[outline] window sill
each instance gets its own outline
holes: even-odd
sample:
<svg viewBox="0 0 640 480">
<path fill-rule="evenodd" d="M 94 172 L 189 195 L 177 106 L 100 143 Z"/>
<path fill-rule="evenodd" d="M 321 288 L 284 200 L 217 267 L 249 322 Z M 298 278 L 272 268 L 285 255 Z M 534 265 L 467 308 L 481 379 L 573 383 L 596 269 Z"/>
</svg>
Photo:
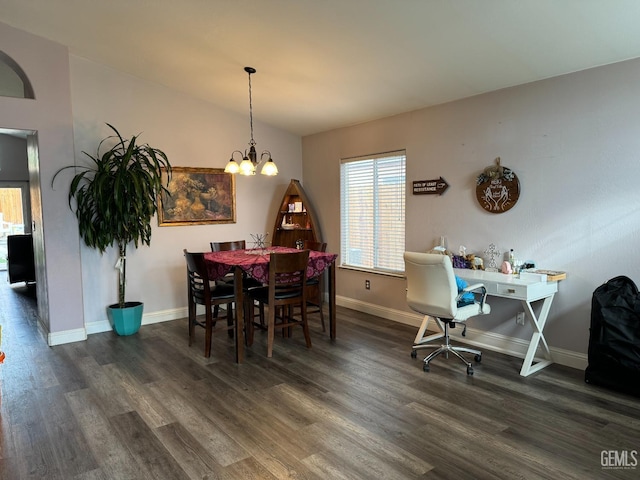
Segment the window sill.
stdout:
<svg viewBox="0 0 640 480">
<path fill-rule="evenodd" d="M 373 274 L 392 277 L 401 278 L 405 278 L 404 272 L 394 272 L 381 270 L 369 269 L 363 267 L 359 267 L 348 265 L 339 265 L 338 269 L 345 270 L 354 271 L 364 273 Z"/>
</svg>

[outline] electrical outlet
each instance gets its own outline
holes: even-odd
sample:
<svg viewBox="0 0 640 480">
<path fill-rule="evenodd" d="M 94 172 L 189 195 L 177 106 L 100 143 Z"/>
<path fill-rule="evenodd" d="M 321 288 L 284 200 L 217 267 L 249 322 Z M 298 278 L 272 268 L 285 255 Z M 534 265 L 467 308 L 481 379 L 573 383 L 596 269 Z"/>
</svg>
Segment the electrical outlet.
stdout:
<svg viewBox="0 0 640 480">
<path fill-rule="evenodd" d="M 370 280 L 365 280 L 365 289 L 370 290 L 371 285 L 370 284 Z"/>
<path fill-rule="evenodd" d="M 525 313 L 523 312 L 518 312 L 516 318 L 516 323 L 519 325 L 525 325 Z"/>
</svg>

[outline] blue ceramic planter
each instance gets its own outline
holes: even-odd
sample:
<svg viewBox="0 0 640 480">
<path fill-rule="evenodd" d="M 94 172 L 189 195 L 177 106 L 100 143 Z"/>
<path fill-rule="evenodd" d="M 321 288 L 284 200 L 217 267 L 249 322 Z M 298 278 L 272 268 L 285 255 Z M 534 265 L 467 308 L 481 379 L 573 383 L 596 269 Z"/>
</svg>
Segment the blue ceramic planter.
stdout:
<svg viewBox="0 0 640 480">
<path fill-rule="evenodd" d="M 121 336 L 131 335 L 137 333 L 141 325 L 143 310 L 143 302 L 125 302 L 125 308 L 120 308 L 118 304 L 110 305 L 107 310 L 109 321 L 115 333 Z"/>
</svg>

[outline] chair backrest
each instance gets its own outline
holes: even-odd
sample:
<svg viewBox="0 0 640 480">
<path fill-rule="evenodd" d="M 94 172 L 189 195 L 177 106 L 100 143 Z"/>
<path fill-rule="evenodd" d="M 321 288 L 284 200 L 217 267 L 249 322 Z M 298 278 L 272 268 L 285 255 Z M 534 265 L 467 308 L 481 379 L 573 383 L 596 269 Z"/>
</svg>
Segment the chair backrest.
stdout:
<svg viewBox="0 0 640 480">
<path fill-rule="evenodd" d="M 200 252 L 189 252 L 185 249 L 183 250 L 187 265 L 187 271 L 189 295 L 190 295 L 195 303 L 204 304 L 206 298 L 210 298 L 210 288 L 207 270 L 204 259 L 204 254 Z"/>
<path fill-rule="evenodd" d="M 290 290 L 297 290 L 304 289 L 306 282 L 306 272 L 308 264 L 309 254 L 309 250 L 302 250 L 298 252 L 288 253 L 271 253 L 269 267 L 269 288 L 277 288 L 280 293 L 283 289 Z"/>
<path fill-rule="evenodd" d="M 326 242 L 320 242 L 308 240 L 304 240 L 303 247 L 303 249 L 308 250 L 312 250 L 320 252 L 326 252 L 327 244 Z"/>
<path fill-rule="evenodd" d="M 420 313 L 436 317 L 450 319 L 455 317 L 457 310 L 457 304 L 456 299 L 458 291 L 451 260 L 448 255 L 431 254 L 416 252 L 405 252 L 404 257 L 407 282 L 407 302 L 410 308 Z"/>
<path fill-rule="evenodd" d="M 237 240 L 239 241 L 215 242 L 211 242 L 210 245 L 213 252 L 223 251 L 242 250 L 246 249 L 246 240 Z"/>
<path fill-rule="evenodd" d="M 187 269 L 189 273 L 195 273 L 199 276 L 203 278 L 207 277 L 207 271 L 206 266 L 204 260 L 204 253 L 200 252 L 188 252 L 185 248 L 183 251 L 186 261 L 187 265 Z"/>
</svg>

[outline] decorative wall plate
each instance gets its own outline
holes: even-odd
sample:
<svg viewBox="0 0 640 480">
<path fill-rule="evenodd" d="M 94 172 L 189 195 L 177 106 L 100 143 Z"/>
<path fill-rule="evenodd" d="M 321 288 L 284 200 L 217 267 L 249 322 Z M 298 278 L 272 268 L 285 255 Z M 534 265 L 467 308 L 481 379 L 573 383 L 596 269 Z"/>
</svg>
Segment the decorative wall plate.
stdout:
<svg viewBox="0 0 640 480">
<path fill-rule="evenodd" d="M 509 210 L 515 205 L 519 198 L 520 192 L 520 184 L 517 176 L 510 168 L 500 166 L 500 157 L 496 158 L 496 165 L 487 168 L 477 177 L 476 194 L 477 200 L 482 208 L 491 213 L 503 213 Z"/>
</svg>

